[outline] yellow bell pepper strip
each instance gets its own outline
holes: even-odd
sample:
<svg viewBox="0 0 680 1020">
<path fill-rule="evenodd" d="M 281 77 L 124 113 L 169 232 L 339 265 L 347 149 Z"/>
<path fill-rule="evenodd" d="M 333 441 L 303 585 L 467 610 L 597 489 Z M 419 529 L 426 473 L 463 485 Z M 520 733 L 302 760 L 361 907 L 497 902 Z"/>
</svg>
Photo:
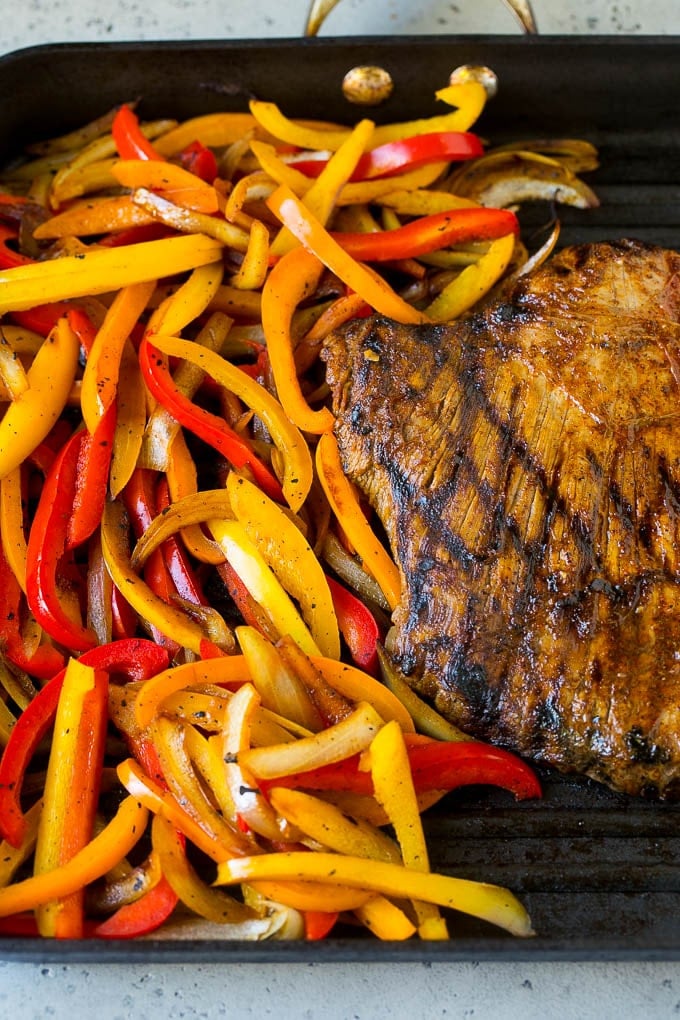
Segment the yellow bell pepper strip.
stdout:
<svg viewBox="0 0 680 1020">
<path fill-rule="evenodd" d="M 226 885 L 263 880 L 305 880 L 326 882 L 331 885 L 345 885 L 393 897 L 423 900 L 476 917 L 498 926 L 517 936 L 528 937 L 534 934 L 528 912 L 510 891 L 499 886 L 435 873 L 424 874 L 393 863 L 331 853 L 310 853 L 294 851 L 287 853 L 274 853 L 225 861 L 218 866 L 217 884 Z"/>
<path fill-rule="evenodd" d="M 297 306 L 314 293 L 323 270 L 323 265 L 315 255 L 300 247 L 286 253 L 271 270 L 262 292 L 262 322 L 267 344 L 267 349 L 278 396 L 287 415 L 301 431 L 316 434 L 333 429 L 334 419 L 329 409 L 312 410 L 301 389 L 296 362 L 292 334 L 292 319 Z"/>
<path fill-rule="evenodd" d="M 180 807 L 195 821 L 206 834 L 224 846 L 238 845 L 242 852 L 252 852 L 252 846 L 248 849 L 245 841 L 215 807 L 214 802 L 199 780 L 186 747 L 185 732 L 188 727 L 161 716 L 152 724 L 149 734 L 158 755 L 165 781 Z"/>
<path fill-rule="evenodd" d="M 201 499 L 204 493 L 199 496 L 198 481 L 196 466 L 187 444 L 184 434 L 181 430 L 173 438 L 170 447 L 166 475 L 171 501 L 165 515 L 172 514 L 177 503 L 184 500 Z M 215 565 L 224 562 L 224 555 L 217 545 L 204 533 L 199 523 L 181 525 L 181 537 L 185 546 L 193 558 L 203 563 Z M 0 484 L 0 524 L 2 509 L 2 492 Z"/>
<path fill-rule="evenodd" d="M 356 125 L 343 143 L 326 163 L 318 177 L 305 193 L 304 198 L 305 205 L 315 219 L 325 226 L 334 210 L 339 192 L 350 179 L 359 161 L 369 144 L 375 125 L 371 120 L 363 120 Z M 272 244 L 272 255 L 280 256 L 295 246 L 295 239 L 285 228 L 279 234 Z"/>
<path fill-rule="evenodd" d="M 150 554 L 168 538 L 189 525 L 201 523 L 216 517 L 229 519 L 234 517 L 229 494 L 223 489 L 195 492 L 171 503 L 165 511 L 153 518 L 143 532 L 133 550 L 131 562 L 134 569 L 140 569 L 147 560 Z M 219 559 L 224 559 L 223 553 Z"/>
<path fill-rule="evenodd" d="M 475 81 L 443 88 L 435 93 L 437 99 L 458 108 L 450 113 L 425 119 L 377 126 L 371 142 L 374 148 L 384 144 L 417 135 L 448 131 L 467 131 L 480 115 L 486 103 L 487 95 L 484 87 Z M 304 150 L 337 150 L 350 134 L 349 129 L 327 129 L 311 127 L 288 119 L 274 103 L 252 100 L 250 104 L 250 111 L 260 125 L 270 134 L 280 140 Z"/>
<path fill-rule="evenodd" d="M 101 525 L 102 552 L 109 572 L 113 581 L 125 599 L 145 621 L 184 647 L 188 648 L 199 656 L 214 654 L 214 646 L 201 627 L 186 613 L 158 597 L 131 567 L 124 507 L 116 500 L 105 505 Z"/>
<path fill-rule="evenodd" d="M 120 366 L 125 344 L 148 303 L 156 283 L 152 280 L 123 287 L 115 296 L 108 310 L 103 323 L 97 332 L 84 369 L 81 390 L 81 410 L 88 432 L 94 433 L 99 423 L 116 399 Z"/>
<path fill-rule="evenodd" d="M 428 851 L 411 772 L 409 759 L 402 732 L 396 723 L 392 722 L 385 725 L 373 741 L 368 751 L 375 798 L 387 813 L 401 849 L 404 866 L 425 873 L 430 871 Z M 446 927 L 436 906 L 428 903 L 422 905 L 416 901 L 414 905 L 421 937 L 434 938 L 448 938 Z"/>
<path fill-rule="evenodd" d="M 352 256 L 363 261 L 390 261 L 408 258 L 414 258 L 456 244 L 503 238 L 507 248 L 508 239 L 505 235 L 517 235 L 519 227 L 515 214 L 509 210 L 482 208 L 453 210 L 423 217 L 391 230 L 367 233 L 332 232 L 331 236 Z"/>
<path fill-rule="evenodd" d="M 148 776 L 134 759 L 130 758 L 121 762 L 117 767 L 116 771 L 122 785 L 131 795 L 131 799 L 138 801 L 155 814 L 162 814 L 169 822 L 198 848 L 216 863 L 247 853 L 239 839 L 238 834 L 234 833 L 231 842 L 227 843 L 220 841 L 207 831 L 182 807 L 171 793 Z"/>
<path fill-rule="evenodd" d="M 241 754 L 239 758 L 243 765 L 253 772 L 258 780 L 269 780 L 341 761 L 367 748 L 384 722 L 370 705 L 362 702 L 346 718 L 317 733 L 290 743 L 275 746 L 254 748 Z"/>
<path fill-rule="evenodd" d="M 148 817 L 148 811 L 135 796 L 129 796 L 124 799 L 113 818 L 104 829 L 66 863 L 54 869 L 28 878 L 0 890 L 0 917 L 6 917 L 73 894 L 107 873 L 136 845 L 144 833 Z"/>
<path fill-rule="evenodd" d="M 226 284 L 222 284 L 209 306 L 208 311 L 221 311 L 230 316 L 250 322 L 259 322 L 261 315 L 261 296 L 259 292 L 244 291 Z"/>
<path fill-rule="evenodd" d="M 46 437 L 64 409 L 77 369 L 80 349 L 77 337 L 64 319 L 60 319 L 40 349 L 28 371 L 28 387 L 21 396 L 10 404 L 0 422 L 0 480 L 16 469 Z M 0 295 L 3 285 L 0 281 Z"/>
<path fill-rule="evenodd" d="M 155 139 L 154 148 L 161 155 L 169 158 L 178 154 L 195 140 L 199 140 L 203 145 L 219 149 L 238 141 L 253 131 L 257 125 L 255 118 L 249 113 L 233 112 L 218 112 L 198 116 L 182 122 Z"/>
<path fill-rule="evenodd" d="M 391 209 L 399 215 L 420 216 L 429 215 L 466 208 L 476 208 L 479 204 L 450 192 L 423 187 L 408 190 L 400 186 L 380 197 L 380 204 Z"/>
<path fill-rule="evenodd" d="M 406 302 L 383 280 L 349 255 L 335 240 L 288 187 L 281 185 L 267 200 L 266 205 L 289 229 L 294 236 L 328 268 L 338 276 L 347 286 L 360 295 L 379 313 L 401 323 L 416 323 L 426 321 L 425 316 Z"/>
<path fill-rule="evenodd" d="M 107 721 L 108 675 L 71 659 L 67 667 L 58 703 L 43 796 L 43 810 L 39 825 L 35 855 L 34 874 L 42 874 L 67 863 L 86 846 L 92 836 L 101 779 Z M 78 938 L 83 934 L 84 898 L 82 889 L 66 897 L 61 897 L 37 907 L 36 917 L 41 935 L 65 938 Z"/>
<path fill-rule="evenodd" d="M 311 654 L 319 654 L 319 649 L 298 610 L 264 557 L 249 537 L 243 525 L 235 520 L 213 519 L 208 522 L 210 532 L 223 551 L 227 560 L 257 603 L 264 609 L 278 634 L 291 634 L 296 642 Z"/>
<path fill-rule="evenodd" d="M 122 247 L 92 249 L 78 256 L 66 256 L 53 260 L 33 263 L 0 272 L 0 314 L 31 309 L 36 305 L 115 291 L 127 285 L 178 274 L 221 259 L 223 246 L 214 239 L 201 234 L 192 234 L 139 243 Z M 59 364 L 59 359 L 55 358 L 53 367 Z"/>
<path fill-rule="evenodd" d="M 63 211 L 58 213 L 35 228 L 34 237 L 39 241 L 117 233 L 156 222 L 154 216 L 134 202 L 130 195 L 117 195 L 87 199 L 73 204 Z"/>
<path fill-rule="evenodd" d="M 0 534 L 2 541 L 2 549 L 8 565 L 22 590 L 26 592 L 26 541 L 24 529 L 22 494 L 22 469 L 18 467 L 8 473 L 0 482 Z"/>
<path fill-rule="evenodd" d="M 43 204 L 54 209 L 59 209 L 63 204 L 93 192 L 99 192 L 115 187 L 116 182 L 110 170 L 116 158 L 109 158 L 100 160 L 78 167 L 69 167 L 68 171 L 60 175 L 57 181 L 57 175 L 49 175 L 47 193 Z"/>
<path fill-rule="evenodd" d="M 401 595 L 401 582 L 399 570 L 384 548 L 378 541 L 363 513 L 352 485 L 344 474 L 336 441 L 333 433 L 324 433 L 317 444 L 316 461 L 319 478 L 333 511 L 352 544 L 361 558 L 366 568 L 374 577 L 380 586 L 392 610 L 398 605 Z"/>
<path fill-rule="evenodd" d="M 472 159 L 482 155 L 484 150 L 481 140 L 475 135 L 468 132 L 433 132 L 385 143 L 364 153 L 358 161 L 350 180 L 354 181 L 389 176 L 435 161 L 456 161 Z M 292 165 L 307 176 L 318 177 L 326 165 L 328 160 L 316 157 L 313 153 L 292 156 Z"/>
<path fill-rule="evenodd" d="M 494 241 L 487 252 L 476 263 L 465 268 L 431 303 L 426 310 L 428 317 L 435 322 L 451 321 L 467 311 L 489 292 L 502 276 L 509 264 L 515 247 L 516 236 L 513 232 Z"/>
<path fill-rule="evenodd" d="M 257 914 L 252 908 L 204 882 L 198 875 L 187 857 L 184 839 L 178 833 L 172 824 L 161 814 L 155 814 L 152 820 L 151 831 L 152 845 L 159 856 L 164 877 L 173 890 L 177 898 L 191 911 L 215 923 L 236 925 L 243 921 L 256 919 Z"/>
<path fill-rule="evenodd" d="M 32 522 L 27 544 L 27 598 L 30 609 L 41 626 L 58 643 L 73 651 L 85 651 L 96 646 L 96 635 L 82 623 L 79 609 L 70 597 L 71 589 L 65 584 L 61 572 L 62 562 L 68 550 L 70 522 L 78 482 L 79 460 L 86 432 L 77 432 L 67 441 L 54 462 L 46 478 Z"/>
<path fill-rule="evenodd" d="M 376 827 L 362 820 L 349 818 L 335 806 L 306 792 L 273 785 L 267 793 L 274 809 L 302 832 L 324 847 L 343 854 L 399 863 L 402 859 L 399 848 L 393 839 Z"/>
<path fill-rule="evenodd" d="M 231 285 L 238 289 L 251 290 L 257 290 L 261 288 L 265 281 L 269 267 L 270 253 L 270 240 L 269 229 L 261 220 L 254 220 L 250 228 L 248 247 L 238 270 L 230 279 Z"/>
<path fill-rule="evenodd" d="M 271 187 L 271 181 L 281 184 L 286 184 L 299 197 L 303 197 L 310 188 L 312 183 L 307 176 L 281 157 L 274 146 L 260 141 L 253 140 L 249 145 L 264 173 L 264 178 L 260 177 L 260 172 L 256 171 L 252 176 L 251 186 L 261 185 L 261 189 L 258 193 L 258 198 L 265 198 L 275 189 Z M 231 210 L 235 209 L 235 204 L 228 202 L 227 208 Z M 240 193 L 234 201 L 240 201 Z M 269 187 L 265 188 L 268 181 Z M 238 183 L 234 190 L 239 187 Z M 243 205 L 242 201 L 239 208 Z"/>
<path fill-rule="evenodd" d="M 132 189 L 143 188 L 160 191 L 178 205 L 199 212 L 210 214 L 218 212 L 219 202 L 215 189 L 195 174 L 174 163 L 151 160 L 117 160 L 111 167 L 111 175 L 124 187 Z"/>
<path fill-rule="evenodd" d="M 283 493 L 293 512 L 299 510 L 308 494 L 312 484 L 313 470 L 312 458 L 307 445 L 297 428 L 287 419 L 278 402 L 265 389 L 243 372 L 215 353 L 190 342 L 167 336 L 153 336 L 153 345 L 166 355 L 185 359 L 201 367 L 217 383 L 232 392 L 248 406 L 263 421 L 283 459 Z"/>
<path fill-rule="evenodd" d="M 118 368 L 118 382 L 116 396 L 116 425 L 115 425 L 109 484 L 111 496 L 116 499 L 128 483 L 136 466 L 143 439 L 144 429 L 147 420 L 146 411 L 147 390 L 142 379 L 136 352 L 131 342 L 127 341 L 124 345 Z"/>
<path fill-rule="evenodd" d="M 259 405 L 269 410 L 276 403 L 265 390 L 219 356 L 195 343 L 155 334 L 142 340 L 139 350 L 139 363 L 145 381 L 153 397 L 166 408 L 178 422 L 221 453 L 235 466 L 249 469 L 259 485 L 275 499 L 281 498 L 282 491 L 279 482 L 255 453 L 248 442 L 228 425 L 225 420 L 194 403 L 176 387 L 161 354 L 177 354 L 198 367 L 208 369 L 213 377 L 216 370 L 223 378 L 229 380 L 239 396 L 246 394 Z M 288 422 L 286 432 L 290 434 L 292 427 Z M 299 479 L 295 478 L 294 485 L 298 485 Z"/>
<path fill-rule="evenodd" d="M 401 909 L 384 896 L 375 896 L 362 906 L 355 910 L 355 914 L 362 924 L 383 941 L 402 941 L 411 937 L 416 932 L 416 927 Z"/>
<path fill-rule="evenodd" d="M 251 680 L 259 694 L 263 705 L 287 719 L 297 723 L 312 732 L 318 732 L 322 727 L 322 720 L 301 680 L 283 661 L 276 647 L 252 626 L 236 627 L 236 636 L 243 654 Z"/>
<path fill-rule="evenodd" d="M 296 600 L 307 623 L 316 646 L 325 657 L 340 659 L 340 639 L 337 619 L 329 586 L 322 568 L 311 546 L 299 528 L 283 510 L 243 476 L 230 472 L 226 487 L 234 515 L 289 594 Z"/>
</svg>

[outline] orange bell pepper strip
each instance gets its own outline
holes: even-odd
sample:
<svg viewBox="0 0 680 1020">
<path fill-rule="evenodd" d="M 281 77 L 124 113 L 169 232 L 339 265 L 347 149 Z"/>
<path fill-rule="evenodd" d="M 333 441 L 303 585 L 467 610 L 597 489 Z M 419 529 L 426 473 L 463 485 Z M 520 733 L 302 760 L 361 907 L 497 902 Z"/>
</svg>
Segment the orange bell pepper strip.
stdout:
<svg viewBox="0 0 680 1020">
<path fill-rule="evenodd" d="M 39 825 L 34 868 L 35 874 L 41 874 L 65 864 L 87 845 L 92 835 L 101 778 L 107 721 L 108 675 L 71 659 L 67 667 L 58 703 L 43 798 L 43 810 Z M 84 902 L 82 889 L 40 906 L 37 911 L 38 925 L 42 935 L 77 939 L 83 932 Z"/>
<path fill-rule="evenodd" d="M 23 394 L 10 404 L 0 422 L 0 480 L 17 468 L 47 436 L 64 408 L 76 374 L 80 349 L 77 337 L 65 319 L 60 319 L 40 349 L 28 371 L 28 387 Z"/>
<path fill-rule="evenodd" d="M 374 534 L 363 513 L 353 488 L 343 471 L 337 443 L 332 433 L 324 433 L 317 444 L 316 461 L 320 481 L 333 510 L 347 536 L 361 558 L 365 567 L 373 576 L 380 586 L 392 610 L 398 605 L 401 595 L 401 580 L 398 568 Z"/>
<path fill-rule="evenodd" d="M 51 240 L 60 238 L 77 237 L 114 233 L 152 224 L 157 221 L 150 213 L 136 204 L 129 194 L 85 199 L 72 205 L 48 219 L 35 228 L 34 233 L 36 240 Z"/>
<path fill-rule="evenodd" d="M 279 399 L 287 415 L 300 430 L 316 434 L 333 429 L 334 420 L 332 413 L 325 407 L 315 411 L 309 405 L 302 391 L 298 376 L 291 330 L 293 315 L 298 305 L 305 299 L 313 294 L 323 270 L 323 265 L 316 256 L 301 246 L 286 253 L 272 269 L 262 291 L 262 322 L 267 344 L 267 349 Z"/>
<path fill-rule="evenodd" d="M 94 433 L 101 420 L 115 401 L 121 361 L 125 344 L 146 306 L 155 286 L 155 281 L 151 280 L 125 287 L 116 294 L 96 335 L 88 355 L 83 375 L 81 391 L 81 409 L 85 423 L 90 433 Z"/>
<path fill-rule="evenodd" d="M 281 880 L 288 879 L 318 881 L 379 893 L 391 897 L 423 900 L 477 917 L 496 925 L 517 936 L 528 937 L 534 934 L 527 910 L 510 891 L 499 886 L 435 873 L 421 873 L 394 863 L 332 853 L 292 851 L 288 853 L 273 853 L 228 860 L 218 865 L 217 884 L 233 884 L 263 880 Z"/>
<path fill-rule="evenodd" d="M 427 321 L 426 316 L 405 301 L 381 278 L 346 252 L 287 186 L 281 185 L 266 201 L 268 207 L 308 251 L 312 252 L 324 265 L 338 276 L 347 286 L 360 295 L 379 313 L 401 323 L 418 323 Z"/>
<path fill-rule="evenodd" d="M 112 175 L 123 186 L 130 189 L 145 188 L 161 192 L 177 204 L 195 211 L 211 214 L 217 212 L 219 205 L 218 197 L 214 188 L 192 172 L 176 164 L 154 160 L 145 160 L 134 159 L 116 161 L 111 168 Z"/>
<path fill-rule="evenodd" d="M 148 817 L 148 811 L 134 795 L 124 799 L 113 818 L 102 831 L 65 863 L 51 870 L 28 878 L 0 890 L 0 917 L 7 917 L 75 893 L 105 874 L 121 861 L 139 841 L 144 833 Z"/>
</svg>

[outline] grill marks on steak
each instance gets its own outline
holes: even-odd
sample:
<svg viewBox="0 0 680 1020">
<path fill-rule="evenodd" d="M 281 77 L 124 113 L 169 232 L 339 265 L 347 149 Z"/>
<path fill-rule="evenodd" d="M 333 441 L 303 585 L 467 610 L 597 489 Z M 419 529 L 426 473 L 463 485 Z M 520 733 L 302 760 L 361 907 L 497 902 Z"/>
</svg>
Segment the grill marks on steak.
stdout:
<svg viewBox="0 0 680 1020">
<path fill-rule="evenodd" d="M 585 773 L 624 792 L 678 796 L 680 788 L 680 255 L 634 242 L 572 247 L 517 284 L 497 304 L 450 326 L 406 327 L 381 319 L 354 322 L 329 338 L 324 351 L 337 421 L 336 432 L 345 469 L 377 510 L 403 578 L 403 597 L 394 615 L 389 651 L 410 682 L 464 729 L 566 771 Z"/>
</svg>

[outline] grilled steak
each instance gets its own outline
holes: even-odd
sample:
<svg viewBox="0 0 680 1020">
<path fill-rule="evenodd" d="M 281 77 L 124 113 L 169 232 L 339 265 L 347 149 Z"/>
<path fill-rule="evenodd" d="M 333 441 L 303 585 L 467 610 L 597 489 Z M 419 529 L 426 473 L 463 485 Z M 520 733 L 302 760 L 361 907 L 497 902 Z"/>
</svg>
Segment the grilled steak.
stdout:
<svg viewBox="0 0 680 1020">
<path fill-rule="evenodd" d="M 337 420 L 336 432 L 346 472 L 366 494 L 378 514 L 403 577 L 403 595 L 394 617 L 389 652 L 411 685 L 468 732 L 565 771 L 587 774 L 626 793 L 680 797 L 680 255 L 651 246 L 626 241 L 572 247 L 511 287 L 502 300 L 460 322 L 444 326 L 405 327 L 380 318 L 353 322 L 329 338 L 324 351 Z"/>
</svg>

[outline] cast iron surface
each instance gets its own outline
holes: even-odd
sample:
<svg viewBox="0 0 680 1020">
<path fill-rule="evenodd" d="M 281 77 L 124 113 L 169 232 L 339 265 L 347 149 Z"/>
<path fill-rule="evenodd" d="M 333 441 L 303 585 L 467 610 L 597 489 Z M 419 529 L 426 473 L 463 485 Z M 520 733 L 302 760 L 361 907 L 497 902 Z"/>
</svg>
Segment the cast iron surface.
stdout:
<svg viewBox="0 0 680 1020">
<path fill-rule="evenodd" d="M 367 113 L 345 102 L 339 86 L 345 71 L 360 63 L 377 63 L 391 71 L 396 85 L 391 101 L 368 114 L 381 121 L 419 117 L 442 111 L 432 98 L 454 68 L 465 63 L 490 65 L 500 77 L 500 90 L 480 121 L 480 130 L 494 142 L 537 137 L 583 137 L 599 146 L 602 166 L 589 180 L 603 200 L 600 208 L 586 213 L 561 209 L 563 243 L 629 236 L 680 249 L 680 120 L 677 114 L 680 41 L 670 38 L 420 38 L 133 44 L 62 44 L 21 51 L 0 59 L 0 163 L 16 157 L 24 143 L 74 128 L 122 101 L 140 98 L 142 115 L 184 117 L 222 109 L 244 110 L 249 95 L 274 100 L 291 116 L 324 117 L 348 123 Z M 239 943 L 145 940 L 119 943 L 0 939 L 0 957 L 43 961 L 292 962 L 680 958 L 680 805 L 658 804 L 615 795 L 594 783 L 544 774 L 544 799 L 517 804 L 503 792 L 478 789 L 453 793 L 425 818 L 433 869 L 502 884 L 517 892 L 530 911 L 537 936 L 522 941 L 460 915 L 451 915 L 450 942 L 386 944 L 349 930 L 322 943 Z M 532 210 L 529 221 L 538 225 L 550 218 L 549 208 Z"/>
</svg>

